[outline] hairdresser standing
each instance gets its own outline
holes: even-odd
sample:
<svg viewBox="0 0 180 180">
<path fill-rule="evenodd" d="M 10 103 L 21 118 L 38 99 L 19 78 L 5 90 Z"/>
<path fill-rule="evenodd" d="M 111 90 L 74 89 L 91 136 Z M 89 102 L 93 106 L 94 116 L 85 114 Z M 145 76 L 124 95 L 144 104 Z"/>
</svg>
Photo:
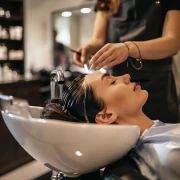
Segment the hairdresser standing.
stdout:
<svg viewBox="0 0 180 180">
<path fill-rule="evenodd" d="M 146 115 L 153 119 L 159 119 L 167 123 L 179 123 L 178 110 L 178 101 L 172 68 L 172 56 L 176 54 L 180 48 L 180 25 L 179 21 L 180 17 L 180 0 L 99 0 L 95 6 L 96 14 L 93 37 L 88 44 L 78 49 L 77 51 L 81 52 L 81 56 L 74 54 L 74 60 L 76 64 L 81 66 L 88 60 L 91 55 L 94 55 L 90 62 L 92 68 L 99 69 L 102 67 L 111 71 L 113 75 L 119 75 L 129 73 L 133 79 L 132 81 L 140 82 L 141 86 L 149 92 L 149 99 L 143 109 Z"/>
</svg>

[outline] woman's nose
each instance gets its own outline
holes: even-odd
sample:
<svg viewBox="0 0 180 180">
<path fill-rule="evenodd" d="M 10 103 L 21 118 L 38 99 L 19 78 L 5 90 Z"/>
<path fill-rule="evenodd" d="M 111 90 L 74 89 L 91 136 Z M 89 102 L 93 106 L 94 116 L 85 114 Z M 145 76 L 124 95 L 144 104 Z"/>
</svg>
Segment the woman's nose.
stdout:
<svg viewBox="0 0 180 180">
<path fill-rule="evenodd" d="M 131 77 L 129 74 L 126 74 L 122 76 L 123 79 L 125 83 L 128 83 L 126 84 L 130 83 Z"/>
</svg>

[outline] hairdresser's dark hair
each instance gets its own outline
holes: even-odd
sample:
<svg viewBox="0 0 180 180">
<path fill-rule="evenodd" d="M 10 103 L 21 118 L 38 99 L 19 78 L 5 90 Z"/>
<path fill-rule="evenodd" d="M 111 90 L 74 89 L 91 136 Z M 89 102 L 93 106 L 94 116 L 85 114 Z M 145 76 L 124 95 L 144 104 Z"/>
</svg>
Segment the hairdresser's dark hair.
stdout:
<svg viewBox="0 0 180 180">
<path fill-rule="evenodd" d="M 74 80 L 72 82 L 68 88 L 63 90 L 63 100 L 61 103 L 58 99 L 46 101 L 45 106 L 41 115 L 41 118 L 48 119 L 56 119 L 73 122 L 80 122 L 95 123 L 95 118 L 96 114 L 105 108 L 105 105 L 102 99 L 96 97 L 94 92 L 91 86 L 87 85 L 83 85 L 84 81 L 84 79 L 86 75 L 82 75 L 80 76 Z"/>
</svg>

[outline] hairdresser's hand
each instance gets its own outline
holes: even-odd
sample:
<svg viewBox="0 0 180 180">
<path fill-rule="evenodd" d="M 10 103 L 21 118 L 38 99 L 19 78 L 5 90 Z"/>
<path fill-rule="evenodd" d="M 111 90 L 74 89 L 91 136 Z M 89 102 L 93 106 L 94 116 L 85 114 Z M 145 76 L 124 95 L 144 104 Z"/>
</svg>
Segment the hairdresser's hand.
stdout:
<svg viewBox="0 0 180 180">
<path fill-rule="evenodd" d="M 79 66 L 83 67 L 84 64 L 89 60 L 92 55 L 94 51 L 94 47 L 91 45 L 88 44 L 84 46 L 78 49 L 77 48 L 77 52 L 79 52 L 82 54 L 80 55 L 76 53 L 74 53 L 73 58 L 73 59 L 76 65 L 77 64 Z"/>
<path fill-rule="evenodd" d="M 90 62 L 91 68 L 91 69 L 95 69 L 98 70 L 102 68 L 107 69 L 112 67 L 125 61 L 128 57 L 128 50 L 124 43 L 117 43 L 111 44 L 109 43 L 102 47 L 92 58 Z"/>
</svg>

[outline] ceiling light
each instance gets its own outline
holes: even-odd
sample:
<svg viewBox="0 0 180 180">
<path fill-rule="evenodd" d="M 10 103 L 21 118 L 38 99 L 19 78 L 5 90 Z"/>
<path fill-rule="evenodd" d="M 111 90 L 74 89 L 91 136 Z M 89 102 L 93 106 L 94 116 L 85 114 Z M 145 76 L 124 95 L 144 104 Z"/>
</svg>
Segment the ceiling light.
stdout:
<svg viewBox="0 0 180 180">
<path fill-rule="evenodd" d="M 89 8 L 82 8 L 81 11 L 81 13 L 90 13 L 91 11 L 91 9 Z"/>
<path fill-rule="evenodd" d="M 72 14 L 72 12 L 68 11 L 64 11 L 63 13 L 62 11 L 62 16 L 65 17 L 70 17 Z"/>
<path fill-rule="evenodd" d="M 82 156 L 82 153 L 79 151 L 77 151 L 75 152 L 77 156 Z"/>
</svg>

